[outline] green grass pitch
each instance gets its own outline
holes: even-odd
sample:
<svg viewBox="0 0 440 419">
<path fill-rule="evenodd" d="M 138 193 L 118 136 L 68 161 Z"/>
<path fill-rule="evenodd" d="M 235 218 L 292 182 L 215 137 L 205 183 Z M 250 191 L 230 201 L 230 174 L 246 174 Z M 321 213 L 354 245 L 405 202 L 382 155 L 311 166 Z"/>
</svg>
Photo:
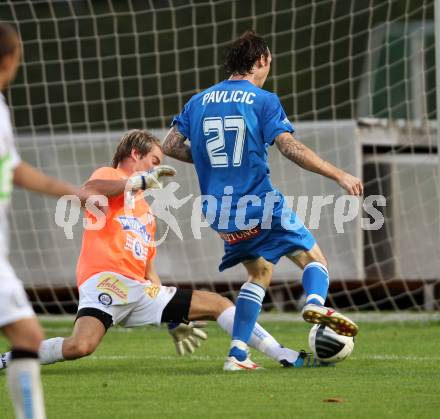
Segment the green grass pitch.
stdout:
<svg viewBox="0 0 440 419">
<path fill-rule="evenodd" d="M 251 372 L 225 373 L 221 369 L 230 339 L 214 322 L 208 326 L 209 339 L 195 355 L 181 358 L 175 355 L 174 347 L 165 329 L 147 328 L 129 330 L 111 329 L 96 353 L 89 358 L 42 367 L 42 371 L 48 418 L 96 419 L 181 418 L 438 418 L 440 410 L 440 324 L 432 322 L 412 322 L 408 323 L 362 323 L 352 357 L 334 368 L 302 369 L 285 369 L 253 350 L 253 358 L 264 366 L 264 370 Z M 307 348 L 308 325 L 301 323 L 267 322 L 263 324 L 285 345 L 298 349 Z M 71 323 L 58 322 L 44 322 L 47 337 L 69 334 Z M 0 391 L 0 418 L 13 418 L 12 409 L 6 391 Z M 2 390 L 7 384 L 3 370 L 0 375 Z M 0 340 L 0 350 L 7 349 L 6 340 Z"/>
</svg>

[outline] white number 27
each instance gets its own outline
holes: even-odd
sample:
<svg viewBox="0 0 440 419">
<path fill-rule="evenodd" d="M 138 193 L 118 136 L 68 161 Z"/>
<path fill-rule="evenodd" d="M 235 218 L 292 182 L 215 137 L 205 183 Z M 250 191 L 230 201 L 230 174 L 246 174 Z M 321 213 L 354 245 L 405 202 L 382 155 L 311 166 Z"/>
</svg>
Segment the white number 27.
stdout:
<svg viewBox="0 0 440 419">
<path fill-rule="evenodd" d="M 246 131 L 246 126 L 242 116 L 227 116 L 223 118 L 219 117 L 208 117 L 203 119 L 203 127 L 204 135 L 209 136 L 215 134 L 207 140 L 206 147 L 212 167 L 229 167 L 229 162 L 227 153 L 223 151 L 225 147 L 225 131 L 236 131 L 235 139 L 235 143 L 232 161 L 233 166 L 237 167 L 241 165 Z"/>
</svg>

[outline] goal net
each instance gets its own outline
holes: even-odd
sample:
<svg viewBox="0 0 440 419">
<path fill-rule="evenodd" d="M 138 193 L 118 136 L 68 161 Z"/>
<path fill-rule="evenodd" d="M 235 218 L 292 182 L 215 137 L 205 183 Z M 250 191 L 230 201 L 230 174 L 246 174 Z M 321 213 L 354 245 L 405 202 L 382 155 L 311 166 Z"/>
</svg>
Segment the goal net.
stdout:
<svg viewBox="0 0 440 419">
<path fill-rule="evenodd" d="M 17 24 L 23 41 L 23 66 L 7 94 L 15 125 L 21 157 L 49 173 L 78 184 L 86 180 L 94 168 L 108 164 L 121 133 L 131 128 L 145 128 L 163 137 L 172 118 L 193 94 L 223 79 L 222 58 L 225 45 L 251 27 L 267 39 L 273 56 L 271 73 L 265 88 L 278 94 L 291 121 L 296 125 L 298 138 L 324 158 L 364 180 L 365 200 L 353 202 L 345 198 L 341 189 L 331 181 L 300 169 L 273 148 L 270 155 L 273 183 L 288 196 L 290 203 L 314 234 L 329 261 L 331 280 L 329 303 L 338 308 L 357 310 L 431 310 L 438 308 L 440 296 L 439 171 L 436 110 L 434 1 L 289 1 L 227 0 L 109 1 L 65 1 L 13 0 L 0 3 L 0 19 Z M 55 201 L 18 190 L 14 193 L 11 215 L 11 259 L 38 312 L 53 313 L 74 312 L 76 307 L 75 266 L 81 242 L 81 222 L 72 225 L 71 239 L 66 238 L 67 220 L 55 222 Z M 173 191 L 180 202 L 171 211 L 179 228 L 171 228 L 159 220 L 158 236 L 166 238 L 159 248 L 156 266 L 164 283 L 215 290 L 233 298 L 246 274 L 241 266 L 219 273 L 217 267 L 222 255 L 222 242 L 213 231 L 194 222 L 199 190 L 193 166 L 170 161 L 177 168 L 179 189 Z M 264 304 L 264 309 L 295 310 L 302 304 L 301 273 L 291 262 L 284 260 L 275 268 L 274 279 Z"/>
</svg>

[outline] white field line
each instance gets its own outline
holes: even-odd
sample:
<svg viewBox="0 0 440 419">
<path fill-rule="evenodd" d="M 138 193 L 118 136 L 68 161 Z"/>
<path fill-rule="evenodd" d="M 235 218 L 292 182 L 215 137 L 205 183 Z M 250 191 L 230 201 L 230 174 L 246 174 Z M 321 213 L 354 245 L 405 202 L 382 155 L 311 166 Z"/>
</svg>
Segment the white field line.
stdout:
<svg viewBox="0 0 440 419">
<path fill-rule="evenodd" d="M 392 312 L 393 313 L 373 311 L 375 312 L 343 312 L 348 316 L 355 321 L 361 322 L 372 323 L 401 322 L 415 322 L 440 321 L 440 312 L 410 312 L 408 311 Z M 303 322 L 302 316 L 298 313 L 262 313 L 258 320 L 262 322 L 266 321 L 287 322 Z M 47 321 L 53 323 L 64 321 L 70 321 L 73 323 L 75 316 L 58 315 L 48 316 L 49 315 L 39 316 L 40 321 Z"/>
<path fill-rule="evenodd" d="M 440 320 L 440 312 L 411 312 L 405 311 L 389 313 L 390 312 L 346 312 L 342 312 L 353 320 L 358 322 L 371 323 L 402 322 L 415 322 L 438 321 Z M 289 322 L 303 322 L 301 315 L 296 313 L 262 313 L 258 320 L 262 322 L 266 321 Z"/>
<path fill-rule="evenodd" d="M 171 361 L 169 360 L 175 361 L 183 358 L 177 355 L 173 356 L 160 356 L 148 355 L 142 356 L 134 355 L 136 356 L 128 355 L 116 355 L 112 356 L 106 355 L 94 355 L 87 357 L 95 360 L 116 360 L 114 361 L 123 360 L 160 360 Z M 201 356 L 193 355 L 184 357 L 191 360 L 202 361 L 214 361 L 212 360 L 219 361 L 224 361 L 226 356 Z"/>
<path fill-rule="evenodd" d="M 354 356 L 349 359 L 356 360 L 361 360 L 384 361 L 416 361 L 420 362 L 427 361 L 440 361 L 440 356 L 424 356 L 402 355 L 367 355 L 365 356 Z"/>
<path fill-rule="evenodd" d="M 58 322 L 70 321 L 73 323 L 75 316 L 73 315 L 39 315 L 37 316 L 40 321 L 46 321 L 55 323 Z"/>
<path fill-rule="evenodd" d="M 45 332 L 52 333 L 70 334 L 73 330 L 73 324 L 72 322 L 72 327 L 66 327 L 62 326 L 58 327 L 54 325 L 46 327 L 44 327 Z M 133 328 L 112 327 L 109 331 L 109 332 L 114 333 L 131 333 L 133 332 Z"/>
<path fill-rule="evenodd" d="M 418 362 L 433 361 L 440 361 L 440 356 L 424 356 L 402 355 L 385 355 L 371 354 L 373 355 L 355 356 L 349 358 L 354 361 L 358 360 L 379 361 L 414 361 Z M 93 355 L 88 357 L 89 359 L 98 360 L 109 360 L 113 361 L 134 360 L 161 360 L 168 361 L 170 360 L 175 361 L 178 359 L 183 359 L 179 356 L 161 356 L 147 355 L 143 356 L 137 355 Z M 226 358 L 223 356 L 204 356 L 192 355 L 185 358 L 198 361 L 222 361 Z M 254 356 L 254 359 L 261 358 L 263 357 L 260 353 L 258 357 Z"/>
</svg>

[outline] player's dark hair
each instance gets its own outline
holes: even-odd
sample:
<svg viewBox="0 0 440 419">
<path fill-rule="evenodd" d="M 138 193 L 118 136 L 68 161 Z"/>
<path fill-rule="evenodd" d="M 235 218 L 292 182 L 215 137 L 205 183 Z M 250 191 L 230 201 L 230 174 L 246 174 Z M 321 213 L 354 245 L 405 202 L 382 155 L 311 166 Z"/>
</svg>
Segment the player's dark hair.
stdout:
<svg viewBox="0 0 440 419">
<path fill-rule="evenodd" d="M 269 51 L 268 46 L 264 39 L 253 31 L 252 30 L 248 30 L 241 35 L 240 37 L 227 47 L 224 63 L 224 67 L 228 75 L 245 75 L 251 73 L 254 65 L 261 57 L 262 55 L 267 58 L 269 55 Z"/>
<path fill-rule="evenodd" d="M 13 26 L 9 24 L 4 22 L 0 22 L 0 61 L 6 56 L 14 53 L 19 45 L 19 36 L 17 31 Z"/>
<path fill-rule="evenodd" d="M 112 167 L 117 168 L 118 164 L 126 158 L 130 156 L 133 149 L 137 150 L 141 157 L 143 157 L 149 153 L 155 145 L 161 148 L 161 145 L 159 139 L 149 132 L 145 130 L 134 129 L 127 132 L 122 136 L 112 160 Z"/>
</svg>

